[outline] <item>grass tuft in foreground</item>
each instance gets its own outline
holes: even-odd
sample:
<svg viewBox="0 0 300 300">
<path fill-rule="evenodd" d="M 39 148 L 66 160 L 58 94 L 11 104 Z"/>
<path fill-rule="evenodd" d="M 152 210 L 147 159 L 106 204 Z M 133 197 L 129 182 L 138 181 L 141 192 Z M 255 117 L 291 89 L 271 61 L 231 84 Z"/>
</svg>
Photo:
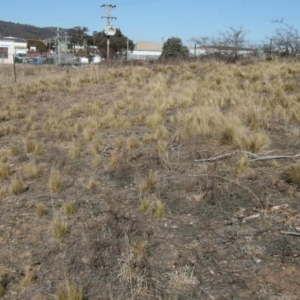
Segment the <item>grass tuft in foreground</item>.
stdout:
<svg viewBox="0 0 300 300">
<path fill-rule="evenodd" d="M 27 271 L 26 270 L 25 276 L 22 280 L 21 282 L 21 286 L 25 288 L 29 287 L 31 285 L 35 282 L 36 278 L 34 274 L 31 270 Z"/>
<path fill-rule="evenodd" d="M 158 177 L 157 173 L 152 170 L 150 170 L 145 180 L 141 185 L 141 190 L 144 191 L 148 191 L 155 190 L 158 181 Z"/>
<path fill-rule="evenodd" d="M 39 218 L 41 218 L 46 215 L 46 211 L 44 205 L 42 203 L 38 203 L 36 206 L 36 216 Z"/>
<path fill-rule="evenodd" d="M 55 217 L 52 224 L 53 228 L 53 234 L 55 238 L 60 240 L 64 239 L 67 235 L 69 231 L 69 229 L 67 224 L 63 219 L 59 217 Z"/>
<path fill-rule="evenodd" d="M 25 190 L 25 185 L 22 179 L 22 178 L 16 176 L 12 179 L 11 184 L 11 191 L 14 195 L 18 195 L 23 193 Z"/>
<path fill-rule="evenodd" d="M 300 162 L 293 164 L 288 167 L 287 168 L 282 174 L 283 179 L 288 183 L 292 184 L 296 184 L 296 185 L 300 186 Z"/>
<path fill-rule="evenodd" d="M 8 178 L 11 173 L 11 170 L 9 165 L 7 164 L 1 164 L 0 167 L 0 178 L 4 179 Z"/>
<path fill-rule="evenodd" d="M 53 168 L 51 171 L 48 184 L 51 192 L 60 192 L 63 186 L 62 176 L 59 170 Z"/>
<path fill-rule="evenodd" d="M 58 288 L 56 295 L 57 299 L 60 300 L 83 300 L 85 299 L 82 287 L 74 282 L 67 281 L 63 284 L 61 284 Z"/>
</svg>

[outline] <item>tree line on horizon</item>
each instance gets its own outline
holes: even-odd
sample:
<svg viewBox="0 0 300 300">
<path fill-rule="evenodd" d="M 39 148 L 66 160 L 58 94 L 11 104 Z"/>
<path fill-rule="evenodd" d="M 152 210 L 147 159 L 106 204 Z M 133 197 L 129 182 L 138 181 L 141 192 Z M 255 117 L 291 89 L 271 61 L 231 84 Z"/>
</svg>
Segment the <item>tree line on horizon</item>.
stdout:
<svg viewBox="0 0 300 300">
<path fill-rule="evenodd" d="M 295 57 L 300 55 L 300 40 L 299 31 L 292 26 L 286 23 L 283 19 L 272 21 L 278 25 L 272 36 L 266 38 L 266 42 L 261 45 L 250 45 L 246 39 L 247 32 L 243 27 L 235 28 L 231 27 L 226 31 L 220 33 L 216 36 L 210 37 L 206 36 L 194 37 L 189 40 L 194 43 L 197 48 L 203 48 L 207 49 L 207 53 L 210 54 L 210 49 L 227 49 L 227 55 L 234 59 L 238 57 L 238 50 L 246 48 L 261 50 L 266 54 L 271 56 L 276 50 L 280 55 L 293 56 Z M 35 44 L 37 47 L 37 51 L 46 52 L 50 48 L 55 49 L 56 28 L 42 28 L 9 22 L 0 21 L 0 36 L 12 36 L 25 38 L 28 42 L 28 46 Z M 100 31 L 94 31 L 90 36 L 88 27 L 82 26 L 76 26 L 69 29 L 63 29 L 67 37 L 70 51 L 75 45 L 86 46 L 86 54 L 89 55 L 92 48 L 96 47 L 99 54 L 104 57 L 106 56 L 107 40 L 104 30 Z M 111 57 L 121 57 L 127 50 L 133 51 L 135 45 L 133 41 L 122 33 L 121 29 L 117 28 L 115 35 L 110 37 L 110 45 Z M 181 38 L 176 37 L 170 37 L 163 45 L 161 58 L 185 58 L 190 56 L 189 49 L 183 45 Z M 46 40 L 51 39 L 50 44 L 41 42 L 41 40 Z"/>
</svg>

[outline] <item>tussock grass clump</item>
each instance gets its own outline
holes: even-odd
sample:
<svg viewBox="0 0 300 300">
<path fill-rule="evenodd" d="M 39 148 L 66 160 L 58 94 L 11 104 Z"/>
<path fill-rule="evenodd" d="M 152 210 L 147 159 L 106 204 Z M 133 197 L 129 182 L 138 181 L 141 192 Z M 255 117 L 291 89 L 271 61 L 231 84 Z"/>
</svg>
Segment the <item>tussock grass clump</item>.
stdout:
<svg viewBox="0 0 300 300">
<path fill-rule="evenodd" d="M 1 157 L 1 162 L 3 163 L 7 163 L 8 162 L 8 158 L 4 153 Z"/>
<path fill-rule="evenodd" d="M 150 213 L 152 209 L 152 205 L 151 201 L 147 198 L 143 198 L 140 205 L 139 210 L 142 214 L 146 214 Z"/>
<path fill-rule="evenodd" d="M 169 133 L 166 127 L 162 125 L 161 125 L 157 126 L 157 127 L 154 132 L 154 135 L 153 135 L 156 140 L 163 139 L 168 139 Z"/>
<path fill-rule="evenodd" d="M 34 163 L 36 162 L 30 162 L 30 163 L 24 166 L 24 170 L 27 177 L 31 179 L 35 179 L 39 177 L 42 173 L 42 170 Z"/>
<path fill-rule="evenodd" d="M 92 162 L 94 167 L 99 167 L 101 165 L 102 161 L 101 157 L 100 156 L 96 156 L 93 160 L 93 162 Z"/>
<path fill-rule="evenodd" d="M 10 148 L 10 153 L 12 156 L 16 156 L 19 155 L 20 151 L 19 147 L 16 145 L 12 145 Z"/>
<path fill-rule="evenodd" d="M 270 144 L 270 138 L 265 132 L 261 131 L 259 132 L 251 132 L 251 133 L 247 135 L 246 132 L 242 138 L 241 136 L 239 143 L 242 150 L 251 151 L 249 152 L 255 153 L 259 152 L 259 151 L 267 148 Z"/>
<path fill-rule="evenodd" d="M 156 199 L 155 201 L 151 201 L 149 198 L 145 197 L 146 198 L 143 198 L 139 207 L 139 211 L 143 214 L 146 215 L 150 213 L 156 218 L 159 219 L 164 217 L 165 215 L 165 206 L 160 199 Z"/>
<path fill-rule="evenodd" d="M 119 160 L 119 155 L 117 151 L 113 151 L 111 154 L 111 156 L 109 162 L 109 166 L 115 168 L 118 166 L 120 159 Z"/>
<path fill-rule="evenodd" d="M 25 272 L 25 277 L 22 279 L 21 284 L 22 287 L 26 288 L 33 284 L 35 282 L 36 278 L 36 277 L 33 272 L 29 270 Z"/>
<path fill-rule="evenodd" d="M 83 149 L 85 144 L 84 140 L 80 139 L 74 140 L 76 139 L 74 139 L 69 150 L 69 154 L 71 158 L 76 159 L 81 157 Z"/>
<path fill-rule="evenodd" d="M 60 192 L 63 186 L 63 183 L 62 176 L 59 170 L 52 168 L 51 171 L 48 183 L 49 188 L 51 192 Z"/>
<path fill-rule="evenodd" d="M 227 145 L 233 145 L 235 143 L 236 137 L 237 132 L 235 127 L 227 126 L 229 127 L 225 127 L 223 131 L 221 133 L 220 140 L 222 144 Z"/>
<path fill-rule="evenodd" d="M 148 191 L 155 190 L 158 181 L 158 177 L 157 173 L 152 170 L 150 170 L 146 178 L 142 184 L 141 185 L 141 190 L 144 191 Z"/>
<path fill-rule="evenodd" d="M 245 152 L 242 157 L 238 160 L 235 170 L 236 173 L 238 174 L 242 173 L 250 166 L 248 156 Z"/>
<path fill-rule="evenodd" d="M 39 218 L 41 218 L 46 215 L 46 211 L 44 205 L 42 203 L 38 203 L 36 206 L 36 216 Z"/>
<path fill-rule="evenodd" d="M 96 155 L 100 153 L 102 146 L 102 142 L 100 138 L 98 137 L 96 138 L 94 138 L 91 144 L 90 149 L 91 154 Z"/>
<path fill-rule="evenodd" d="M 163 218 L 165 214 L 165 206 L 162 202 L 162 201 L 158 199 L 155 203 L 153 215 L 158 219 Z"/>
<path fill-rule="evenodd" d="M 121 136 L 119 136 L 119 138 L 118 136 L 114 142 L 114 145 L 118 151 L 119 150 L 122 149 L 125 143 L 125 141 L 123 137 Z"/>
<path fill-rule="evenodd" d="M 82 151 L 80 147 L 77 146 L 79 145 L 72 145 L 70 149 L 69 150 L 69 155 L 72 159 L 76 159 L 81 157 Z"/>
<path fill-rule="evenodd" d="M 25 185 L 22 178 L 17 176 L 16 176 L 12 179 L 11 184 L 11 191 L 14 195 L 18 195 L 23 193 L 25 190 Z"/>
<path fill-rule="evenodd" d="M 0 283 L 0 297 L 3 297 L 5 293 L 5 289 L 2 283 Z"/>
<path fill-rule="evenodd" d="M 0 178 L 4 179 L 8 178 L 11 173 L 11 170 L 9 165 L 7 164 L 0 164 Z"/>
<path fill-rule="evenodd" d="M 128 138 L 127 141 L 128 148 L 131 150 L 138 149 L 140 146 L 140 144 L 137 138 L 138 137 L 132 136 Z"/>
<path fill-rule="evenodd" d="M 295 184 L 299 186 L 300 186 L 300 162 L 293 164 L 286 168 L 286 170 L 282 173 L 282 177 L 287 183 L 291 184 Z"/>
<path fill-rule="evenodd" d="M 96 181 L 92 178 L 90 178 L 89 183 L 88 181 L 87 188 L 90 190 L 94 190 L 96 189 L 98 184 L 97 181 Z"/>
<path fill-rule="evenodd" d="M 85 298 L 83 290 L 83 288 L 79 285 L 74 282 L 66 281 L 65 283 L 59 286 L 56 294 L 56 298 L 59 300 L 84 300 Z"/>
<path fill-rule="evenodd" d="M 57 239 L 64 239 L 67 235 L 69 231 L 69 228 L 66 222 L 60 217 L 55 217 L 52 224 L 53 232 L 53 236 Z"/>
<path fill-rule="evenodd" d="M 77 211 L 77 207 L 75 203 L 73 201 L 69 201 L 65 203 L 63 207 L 64 214 L 70 216 L 70 215 L 74 215 Z"/>
<path fill-rule="evenodd" d="M 25 138 L 23 142 L 24 142 L 24 146 L 27 153 L 31 153 L 34 152 L 36 145 L 35 141 L 33 141 L 33 140 L 29 138 Z"/>
<path fill-rule="evenodd" d="M 44 152 L 44 148 L 42 144 L 36 143 L 34 151 L 35 154 L 39 156 L 43 155 Z"/>
<path fill-rule="evenodd" d="M 155 114 L 148 116 L 146 120 L 146 125 L 151 128 L 152 127 L 158 126 L 159 125 L 163 122 L 163 118 L 160 114 L 156 113 Z"/>
<path fill-rule="evenodd" d="M 137 241 L 132 244 L 132 249 L 133 253 L 137 256 L 135 257 L 141 258 L 145 256 L 146 252 L 146 243 L 143 241 Z"/>
<path fill-rule="evenodd" d="M 193 269 L 187 266 L 186 266 L 176 271 L 169 274 L 170 280 L 171 283 L 174 288 L 178 290 L 183 290 L 188 289 L 193 285 L 197 284 L 197 278 L 194 276 Z"/>
<path fill-rule="evenodd" d="M 155 137 L 154 139 L 153 135 L 149 134 L 145 134 L 142 139 L 143 144 L 145 144 L 145 145 L 153 143 L 155 141 Z"/>
<path fill-rule="evenodd" d="M 167 141 L 163 140 L 158 140 L 157 145 L 157 150 L 159 154 L 165 154 L 167 152 L 167 148 L 168 146 Z"/>
<path fill-rule="evenodd" d="M 6 196 L 7 192 L 7 187 L 4 186 L 0 188 L 0 196 L 2 197 Z"/>
</svg>

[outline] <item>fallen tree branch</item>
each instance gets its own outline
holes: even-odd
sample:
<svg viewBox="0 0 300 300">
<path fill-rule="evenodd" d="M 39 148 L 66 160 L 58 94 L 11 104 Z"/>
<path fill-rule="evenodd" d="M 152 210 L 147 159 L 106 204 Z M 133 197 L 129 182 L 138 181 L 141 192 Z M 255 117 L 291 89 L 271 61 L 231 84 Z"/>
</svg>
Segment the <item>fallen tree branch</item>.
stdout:
<svg viewBox="0 0 300 300">
<path fill-rule="evenodd" d="M 285 155 L 279 156 L 281 155 L 275 156 L 271 156 L 259 157 L 249 160 L 252 161 L 266 160 L 275 159 L 294 159 L 300 157 L 300 153 L 297 154 L 293 156 Z"/>
<path fill-rule="evenodd" d="M 221 159 L 227 158 L 232 156 L 238 152 L 234 152 L 232 153 L 226 153 L 222 155 L 220 155 L 213 157 L 205 159 L 199 159 L 193 161 L 197 162 L 204 162 L 215 161 Z"/>
<path fill-rule="evenodd" d="M 261 154 L 252 153 L 247 151 L 234 151 L 236 152 L 228 153 L 204 159 L 198 159 L 193 161 L 198 162 L 210 162 L 219 160 L 231 157 L 236 154 L 239 153 L 244 153 L 251 157 L 250 162 L 266 160 L 277 159 L 295 159 L 299 157 L 300 157 L 300 153 L 299 153 L 295 155 L 283 155 L 267 156 L 263 156 L 267 154 L 265 153 Z M 268 152 L 267 153 L 268 154 L 273 152 L 276 150 L 272 150 Z"/>
<path fill-rule="evenodd" d="M 300 232 L 292 232 L 284 231 L 280 231 L 281 234 L 291 235 L 296 236 L 300 236 Z"/>
</svg>

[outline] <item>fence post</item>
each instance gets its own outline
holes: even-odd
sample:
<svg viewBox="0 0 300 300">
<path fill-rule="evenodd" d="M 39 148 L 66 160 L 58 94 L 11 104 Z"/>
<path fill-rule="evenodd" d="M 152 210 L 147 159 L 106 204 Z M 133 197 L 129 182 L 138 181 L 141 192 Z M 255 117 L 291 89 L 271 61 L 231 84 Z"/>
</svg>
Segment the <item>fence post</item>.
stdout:
<svg viewBox="0 0 300 300">
<path fill-rule="evenodd" d="M 13 60 L 14 70 L 14 74 L 15 84 L 16 82 L 16 70 L 15 63 L 16 65 L 15 59 L 15 55 L 13 55 Z"/>
</svg>

